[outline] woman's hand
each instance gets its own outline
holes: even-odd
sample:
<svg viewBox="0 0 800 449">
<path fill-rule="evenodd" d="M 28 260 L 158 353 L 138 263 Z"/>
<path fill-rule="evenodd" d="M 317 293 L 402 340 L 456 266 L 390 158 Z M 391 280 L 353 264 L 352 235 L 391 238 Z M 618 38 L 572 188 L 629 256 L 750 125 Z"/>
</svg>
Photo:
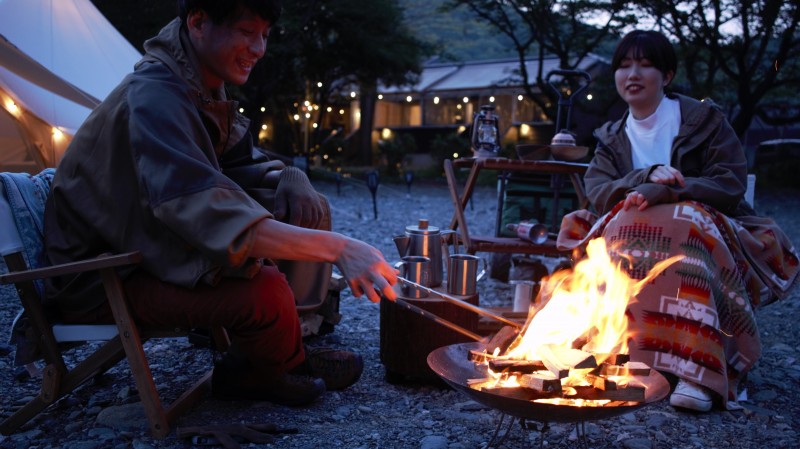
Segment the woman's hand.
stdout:
<svg viewBox="0 0 800 449">
<path fill-rule="evenodd" d="M 636 191 L 630 191 L 625 198 L 623 208 L 626 211 L 633 207 L 637 207 L 639 211 L 643 211 L 648 207 L 648 203 L 644 196 L 640 193 Z"/>
<path fill-rule="evenodd" d="M 380 251 L 365 243 L 357 240 L 345 237 L 347 239 L 343 248 L 335 263 L 347 280 L 352 292 L 356 296 L 366 295 L 371 302 L 378 302 L 380 298 L 376 288 L 389 299 L 394 299 L 396 295 L 392 287 L 397 281 L 397 271 L 386 262 Z"/>
<path fill-rule="evenodd" d="M 677 185 L 682 187 L 685 186 L 685 179 L 679 170 L 669 166 L 661 165 L 652 171 L 648 177 L 648 181 L 659 184 L 666 185 Z"/>
</svg>

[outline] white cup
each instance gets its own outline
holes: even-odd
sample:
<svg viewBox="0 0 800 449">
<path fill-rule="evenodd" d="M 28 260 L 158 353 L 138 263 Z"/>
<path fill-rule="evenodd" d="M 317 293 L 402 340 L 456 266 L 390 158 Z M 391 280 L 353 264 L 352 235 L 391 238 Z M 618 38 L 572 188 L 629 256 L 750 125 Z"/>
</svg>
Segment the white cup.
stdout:
<svg viewBox="0 0 800 449">
<path fill-rule="evenodd" d="M 534 282 L 533 281 L 517 280 L 513 280 L 509 282 L 515 286 L 515 291 L 513 305 L 513 312 L 529 312 L 531 305 Z"/>
</svg>

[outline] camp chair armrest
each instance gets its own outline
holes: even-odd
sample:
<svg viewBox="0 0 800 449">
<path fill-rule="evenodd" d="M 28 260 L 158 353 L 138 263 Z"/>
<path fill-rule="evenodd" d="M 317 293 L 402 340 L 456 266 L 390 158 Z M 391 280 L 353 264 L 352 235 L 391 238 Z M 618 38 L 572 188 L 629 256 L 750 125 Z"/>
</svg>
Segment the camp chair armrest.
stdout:
<svg viewBox="0 0 800 449">
<path fill-rule="evenodd" d="M 63 264 L 17 272 L 11 272 L 7 274 L 0 275 L 0 284 L 5 284 L 49 278 L 57 276 L 65 275 L 135 264 L 141 262 L 142 256 L 139 251 L 119 254 L 105 254 L 101 255 L 96 258 Z"/>
</svg>

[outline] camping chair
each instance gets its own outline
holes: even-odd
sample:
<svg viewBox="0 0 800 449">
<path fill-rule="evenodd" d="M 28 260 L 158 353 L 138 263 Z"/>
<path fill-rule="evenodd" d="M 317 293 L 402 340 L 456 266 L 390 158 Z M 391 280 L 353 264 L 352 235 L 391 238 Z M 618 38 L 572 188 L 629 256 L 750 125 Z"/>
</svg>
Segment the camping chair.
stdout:
<svg viewBox="0 0 800 449">
<path fill-rule="evenodd" d="M 27 332 L 33 335 L 39 345 L 45 365 L 43 372 L 40 393 L 0 424 L 0 433 L 7 435 L 13 433 L 43 410 L 90 379 L 103 373 L 117 364 L 122 358 L 127 358 L 152 434 L 156 438 L 164 438 L 178 417 L 202 397 L 210 384 L 211 370 L 168 407 L 163 406 L 156 388 L 142 344 L 144 340 L 151 338 L 171 338 L 188 335 L 188 330 L 168 330 L 138 329 L 132 318 L 116 268 L 137 263 L 142 259 L 138 252 L 101 256 L 95 259 L 48 267 L 31 269 L 25 259 L 23 241 L 6 197 L 5 188 L 0 183 L 0 252 L 10 273 L 0 275 L 0 284 L 14 284 L 30 326 Z M 100 274 L 115 321 L 114 325 L 68 325 L 50 322 L 42 304 L 41 285 L 37 286 L 35 281 L 55 276 L 96 270 Z M 67 366 L 62 351 L 67 350 L 65 342 L 87 342 L 99 340 L 106 341 L 90 355 L 73 367 Z M 218 349 L 226 349 L 230 342 L 223 328 L 212 331 Z M 30 235 L 30 229 L 22 231 Z"/>
</svg>

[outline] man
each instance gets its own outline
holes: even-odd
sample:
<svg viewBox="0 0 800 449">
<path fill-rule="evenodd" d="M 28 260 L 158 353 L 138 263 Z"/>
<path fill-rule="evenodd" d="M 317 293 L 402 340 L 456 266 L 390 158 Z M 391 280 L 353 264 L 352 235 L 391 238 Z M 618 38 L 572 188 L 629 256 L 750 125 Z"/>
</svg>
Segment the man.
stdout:
<svg viewBox="0 0 800 449">
<path fill-rule="evenodd" d="M 372 302 L 379 301 L 377 290 L 392 299 L 396 274 L 376 249 L 362 242 L 331 232 L 304 228 L 293 224 L 313 225 L 320 220 L 321 206 L 305 175 L 297 169 L 277 166 L 255 159 L 247 119 L 238 114 L 236 102 L 228 100 L 224 83 L 243 84 L 265 51 L 269 29 L 279 16 L 278 0 L 180 0 L 180 15 L 145 44 L 146 54 L 136 67 L 89 117 L 74 138 L 58 168 L 46 208 L 45 245 L 52 264 L 92 257 L 105 252 L 141 251 L 144 262 L 122 274 L 134 317 L 143 326 L 224 327 L 231 333 L 233 345 L 223 361 L 215 367 L 212 385 L 216 397 L 258 399 L 292 405 L 309 404 L 326 389 L 344 388 L 359 379 L 363 363 L 359 357 L 344 351 L 313 353 L 306 358 L 293 296 L 284 276 L 269 260 L 276 259 L 333 263 L 339 268 L 357 297 L 365 293 Z M 111 319 L 96 278 L 82 276 L 58 279 L 48 286 L 48 295 L 69 322 L 93 322 Z M 274 188 L 275 211 L 271 212 L 247 194 L 247 189 Z M 292 225 L 277 220 L 275 212 L 285 213 Z"/>
</svg>

